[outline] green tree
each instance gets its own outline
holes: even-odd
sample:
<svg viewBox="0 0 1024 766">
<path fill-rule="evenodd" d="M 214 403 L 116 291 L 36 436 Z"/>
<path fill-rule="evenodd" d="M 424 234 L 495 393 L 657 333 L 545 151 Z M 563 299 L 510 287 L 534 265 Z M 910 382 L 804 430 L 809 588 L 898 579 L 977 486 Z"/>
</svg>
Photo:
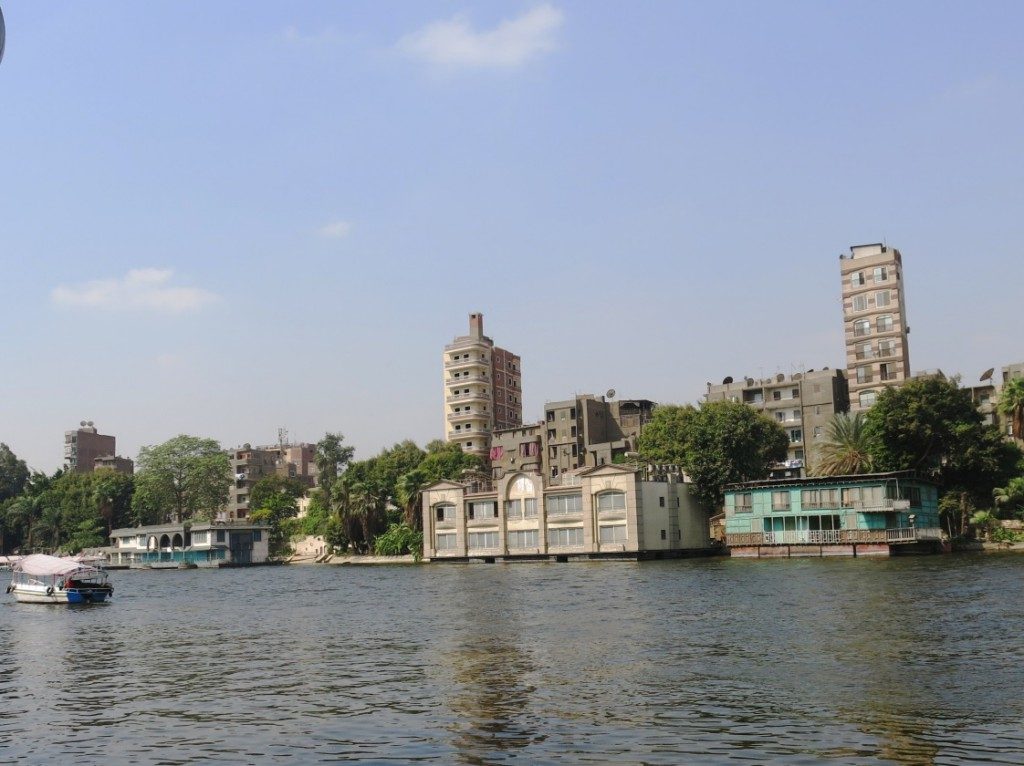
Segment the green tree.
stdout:
<svg viewBox="0 0 1024 766">
<path fill-rule="evenodd" d="M 178 522 L 196 519 L 210 519 L 225 503 L 231 478 L 229 457 L 215 440 L 183 435 L 179 435 L 159 445 L 143 447 L 139 454 L 135 485 L 134 507 L 137 515 L 157 515 L 160 521 L 173 521 Z"/>
<path fill-rule="evenodd" d="M 289 526 L 286 522 L 297 515 L 298 511 L 296 498 L 287 491 L 279 491 L 265 495 L 261 500 L 260 506 L 249 515 L 253 521 L 267 523 L 270 527 L 268 545 L 270 555 L 275 557 L 287 555 L 290 551 L 290 533 Z"/>
<path fill-rule="evenodd" d="M 788 436 L 778 424 L 744 404 L 726 401 L 702 402 L 700 407 L 667 405 L 657 408 L 638 442 L 638 448 L 643 459 L 650 463 L 673 463 L 681 465 L 693 481 L 696 497 L 708 511 L 713 512 L 721 507 L 725 486 L 732 483 L 747 481 L 766 477 L 772 464 L 785 459 L 788 448 Z"/>
<path fill-rule="evenodd" d="M 1010 419 L 1012 436 L 1017 439 L 1024 439 L 1024 378 L 1013 378 L 1004 385 L 998 400 L 998 410 Z"/>
<path fill-rule="evenodd" d="M 326 498 L 330 499 L 333 494 L 335 484 L 354 457 L 354 447 L 345 445 L 343 433 L 328 433 L 316 444 L 315 455 L 315 461 L 318 473 L 317 483 Z"/>
<path fill-rule="evenodd" d="M 306 487 L 302 482 L 295 478 L 273 474 L 261 477 L 253 486 L 249 498 L 250 507 L 256 509 L 262 508 L 270 497 L 281 494 L 295 500 L 305 495 Z"/>
<path fill-rule="evenodd" d="M 876 469 L 884 471 L 914 470 L 937 479 L 947 492 L 965 493 L 969 496 L 971 509 L 990 504 L 993 487 L 1004 485 L 1017 472 L 1022 456 L 1019 448 L 1003 439 L 995 427 L 986 425 L 972 403 L 969 391 L 960 388 L 955 380 L 924 378 L 910 380 L 901 387 L 884 389 L 866 417 L 866 426 L 872 446 Z M 962 529 L 967 516 L 966 504 L 959 502 Z"/>
<path fill-rule="evenodd" d="M 416 530 L 404 523 L 392 523 L 383 534 L 377 536 L 374 546 L 375 553 L 380 556 L 396 556 L 411 553 L 416 561 L 421 560 L 423 545 L 423 535 L 421 531 Z"/>
<path fill-rule="evenodd" d="M 838 413 L 831 418 L 827 427 L 827 440 L 820 449 L 821 457 L 817 464 L 812 467 L 814 475 L 823 476 L 832 476 L 867 473 L 873 470 L 874 459 L 871 453 L 870 439 L 866 430 L 863 413 L 857 412 L 851 416 L 847 413 Z"/>
<path fill-rule="evenodd" d="M 29 478 L 30 473 L 25 462 L 16 456 L 5 443 L 0 443 L 0 502 L 14 498 L 21 494 Z"/>
<path fill-rule="evenodd" d="M 1005 487 L 997 487 L 993 489 L 993 497 L 995 506 L 998 511 L 1002 513 L 1019 513 L 1024 510 L 1024 477 L 1016 477 L 1007 482 Z"/>
<path fill-rule="evenodd" d="M 983 510 L 979 510 L 974 512 L 970 519 L 970 523 L 977 531 L 983 540 L 987 540 L 993 530 L 1000 526 L 999 521 L 995 515 L 989 511 Z"/>
</svg>

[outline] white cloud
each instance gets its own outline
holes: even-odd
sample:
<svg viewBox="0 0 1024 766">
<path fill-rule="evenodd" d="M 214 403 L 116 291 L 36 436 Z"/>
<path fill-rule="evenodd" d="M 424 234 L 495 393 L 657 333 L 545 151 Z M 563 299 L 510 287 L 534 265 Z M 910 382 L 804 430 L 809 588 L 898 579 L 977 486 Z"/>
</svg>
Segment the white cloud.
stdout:
<svg viewBox="0 0 1024 766">
<path fill-rule="evenodd" d="M 330 222 L 319 229 L 320 235 L 326 238 L 333 239 L 341 239 L 347 237 L 352 230 L 352 226 L 351 222 L 340 220 L 338 221 Z"/>
<path fill-rule="evenodd" d="M 434 22 L 402 38 L 395 47 L 408 56 L 443 66 L 477 68 L 516 68 L 545 53 L 552 51 L 556 46 L 555 36 L 563 21 L 563 12 L 547 4 L 535 7 L 517 18 L 503 21 L 492 30 L 475 31 L 465 16 L 457 15 L 450 20 Z"/>
<path fill-rule="evenodd" d="M 93 280 L 75 285 L 60 285 L 51 291 L 51 300 L 59 306 L 108 310 L 152 311 L 166 313 L 183 313 L 195 311 L 216 300 L 216 295 L 200 288 L 175 286 L 168 284 L 173 274 L 173 270 L 148 268 L 130 270 L 124 277 Z"/>
</svg>

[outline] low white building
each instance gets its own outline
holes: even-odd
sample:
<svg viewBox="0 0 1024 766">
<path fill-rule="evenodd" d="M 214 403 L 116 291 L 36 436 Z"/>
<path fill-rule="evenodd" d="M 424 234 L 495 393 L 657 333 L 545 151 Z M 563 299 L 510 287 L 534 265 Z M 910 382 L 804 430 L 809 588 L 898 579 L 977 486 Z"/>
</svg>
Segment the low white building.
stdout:
<svg viewBox="0 0 1024 766">
<path fill-rule="evenodd" d="M 154 566 L 176 566 L 182 564 L 193 564 L 200 567 L 212 567 L 263 564 L 269 559 L 269 527 L 263 524 L 237 521 L 218 521 L 189 524 L 169 524 L 117 529 L 111 533 L 111 546 L 105 550 L 110 565 L 139 567 Z"/>
<path fill-rule="evenodd" d="M 641 558 L 662 558 L 706 551 L 711 547 L 708 518 L 679 474 L 662 476 L 654 481 L 644 480 L 633 466 L 604 465 L 560 476 L 558 483 L 545 486 L 541 473 L 514 472 L 496 481 L 472 484 L 444 481 L 428 486 L 423 493 L 424 558 L 434 560 L 498 559 Z"/>
</svg>

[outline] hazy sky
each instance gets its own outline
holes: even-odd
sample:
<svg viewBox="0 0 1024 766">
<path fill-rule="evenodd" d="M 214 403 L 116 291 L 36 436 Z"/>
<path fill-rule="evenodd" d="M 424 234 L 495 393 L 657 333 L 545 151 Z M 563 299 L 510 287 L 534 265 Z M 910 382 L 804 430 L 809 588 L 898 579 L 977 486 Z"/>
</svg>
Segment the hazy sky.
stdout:
<svg viewBox="0 0 1024 766">
<path fill-rule="evenodd" d="M 53 470 L 61 464 L 63 431 L 89 418 L 128 456 L 181 432 L 217 438 L 223 445 L 273 442 L 281 425 L 297 440 L 315 441 L 326 431 L 342 431 L 363 458 L 404 437 L 423 442 L 442 435 L 441 349 L 480 310 L 495 342 L 522 355 L 526 421 L 540 419 L 545 401 L 608 389 L 665 402 L 697 401 L 709 380 L 844 365 L 838 258 L 852 244 L 885 241 L 903 252 L 913 369 L 940 368 L 973 381 L 984 368 L 1024 360 L 1024 45 L 1024 3 L 685 2 L 76 2 L 0 0 L 7 23 L 7 48 L 0 72 L 0 438 L 35 468 Z"/>
</svg>

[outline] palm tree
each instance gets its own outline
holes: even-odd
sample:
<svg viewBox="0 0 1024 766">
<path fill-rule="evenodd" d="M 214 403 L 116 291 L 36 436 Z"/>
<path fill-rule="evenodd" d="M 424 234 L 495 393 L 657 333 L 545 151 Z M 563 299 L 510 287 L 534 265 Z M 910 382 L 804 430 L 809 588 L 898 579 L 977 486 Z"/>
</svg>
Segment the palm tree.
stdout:
<svg viewBox="0 0 1024 766">
<path fill-rule="evenodd" d="M 414 470 L 400 476 L 396 485 L 396 499 L 399 505 L 403 508 L 405 523 L 413 529 L 418 530 L 422 527 L 422 519 L 419 510 L 421 495 L 420 489 L 424 484 L 424 477 L 421 471 Z"/>
<path fill-rule="evenodd" d="M 995 505 L 997 510 L 1001 507 L 1007 510 L 1013 511 L 1024 507 L 1024 477 L 1011 478 L 1006 487 L 993 489 L 993 496 Z"/>
<path fill-rule="evenodd" d="M 821 457 L 814 469 L 813 474 L 820 476 L 831 476 L 866 473 L 873 471 L 874 461 L 869 448 L 870 439 L 862 412 L 858 412 L 851 416 L 847 413 L 838 413 L 832 417 L 827 427 L 828 441 L 821 447 Z"/>
<path fill-rule="evenodd" d="M 970 517 L 970 524 L 975 527 L 980 534 L 983 540 L 988 539 L 991 532 L 995 527 L 999 526 L 999 522 L 993 513 L 983 510 L 978 510 Z"/>
<path fill-rule="evenodd" d="M 1024 439 L 1024 378 L 1013 378 L 1004 385 L 998 400 L 998 408 L 1000 412 L 1010 418 L 1011 426 L 1011 435 L 1016 439 Z"/>
</svg>

